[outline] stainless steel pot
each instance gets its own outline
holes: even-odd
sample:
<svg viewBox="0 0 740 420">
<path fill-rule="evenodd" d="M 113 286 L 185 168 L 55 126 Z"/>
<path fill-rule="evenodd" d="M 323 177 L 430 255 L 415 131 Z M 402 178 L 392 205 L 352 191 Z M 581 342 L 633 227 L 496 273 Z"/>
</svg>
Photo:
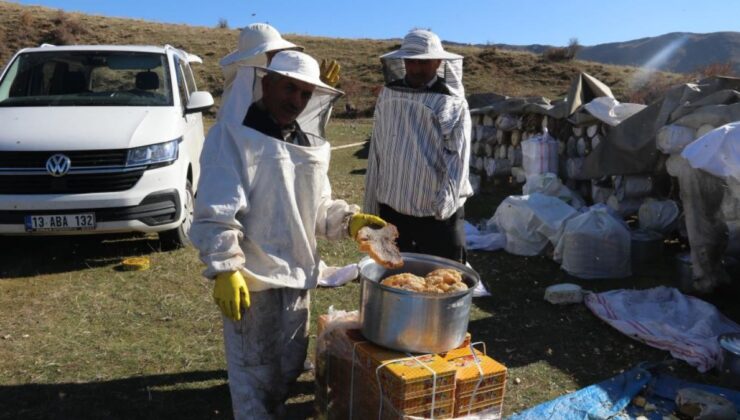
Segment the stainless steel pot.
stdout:
<svg viewBox="0 0 740 420">
<path fill-rule="evenodd" d="M 721 375 L 725 377 L 735 386 L 740 387 L 740 333 L 729 333 L 720 335 L 718 339 L 721 350 L 721 358 L 719 366 Z"/>
<path fill-rule="evenodd" d="M 396 350 L 417 353 L 439 353 L 455 348 L 463 342 L 467 330 L 472 299 L 472 292 L 480 280 L 479 275 L 469 267 L 447 259 L 422 254 L 402 253 L 404 265 L 401 269 L 386 269 L 367 257 L 359 263 L 361 286 L 360 319 L 362 326 L 362 333 L 367 339 L 382 346 Z M 408 272 L 422 277 L 437 268 L 453 268 L 463 273 L 463 278 L 469 289 L 465 291 L 447 294 L 435 294 L 419 293 L 393 288 L 380 284 L 379 281 L 391 275 Z"/>
</svg>

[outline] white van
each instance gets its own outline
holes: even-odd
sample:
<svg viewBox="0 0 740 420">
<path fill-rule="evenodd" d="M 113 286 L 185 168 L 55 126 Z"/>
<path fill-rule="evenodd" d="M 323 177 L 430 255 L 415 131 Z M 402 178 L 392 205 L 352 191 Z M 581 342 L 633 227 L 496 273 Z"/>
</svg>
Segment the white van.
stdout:
<svg viewBox="0 0 740 420">
<path fill-rule="evenodd" d="M 202 62 L 198 57 L 169 46 L 44 46 L 20 50 L 5 68 L 0 79 L 0 235 L 56 235 L 134 232 L 157 232 L 165 248 L 179 247 L 188 243 L 187 234 L 192 218 L 192 205 L 199 174 L 199 158 L 205 137 L 201 112 L 214 104 L 211 93 L 198 91 L 189 63 Z"/>
</svg>

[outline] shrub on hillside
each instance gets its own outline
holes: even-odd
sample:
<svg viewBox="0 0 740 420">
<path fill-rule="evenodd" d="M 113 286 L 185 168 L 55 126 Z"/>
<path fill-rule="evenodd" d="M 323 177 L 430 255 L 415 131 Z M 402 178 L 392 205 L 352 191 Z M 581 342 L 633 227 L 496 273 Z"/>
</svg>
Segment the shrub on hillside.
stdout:
<svg viewBox="0 0 740 420">
<path fill-rule="evenodd" d="M 20 23 L 23 28 L 30 28 L 34 25 L 35 19 L 33 13 L 32 14 L 30 10 L 25 10 L 20 14 L 19 19 Z"/>
<path fill-rule="evenodd" d="M 77 18 L 71 17 L 61 10 L 60 9 L 52 19 L 54 26 L 52 29 L 42 36 L 41 43 L 48 43 L 56 45 L 68 45 L 77 43 L 79 36 L 89 33 L 87 29 Z"/>
<path fill-rule="evenodd" d="M 737 76 L 735 71 L 731 62 L 727 62 L 723 63 L 715 62 L 707 65 L 696 70 L 697 78 L 701 79 L 710 77 L 719 76 L 728 76 L 733 77 Z"/>
<path fill-rule="evenodd" d="M 571 38 L 567 47 L 552 47 L 547 49 L 543 51 L 542 56 L 548 61 L 570 61 L 574 59 L 582 47 L 581 46 L 576 38 Z"/>
<path fill-rule="evenodd" d="M 626 96 L 626 102 L 642 104 L 649 104 L 663 97 L 668 90 L 683 82 L 676 80 L 672 80 L 660 74 L 654 74 L 639 86 L 628 92 Z"/>
<path fill-rule="evenodd" d="M 216 26 L 217 29 L 229 29 L 229 25 L 227 19 L 223 18 L 219 18 L 218 22 Z"/>
</svg>

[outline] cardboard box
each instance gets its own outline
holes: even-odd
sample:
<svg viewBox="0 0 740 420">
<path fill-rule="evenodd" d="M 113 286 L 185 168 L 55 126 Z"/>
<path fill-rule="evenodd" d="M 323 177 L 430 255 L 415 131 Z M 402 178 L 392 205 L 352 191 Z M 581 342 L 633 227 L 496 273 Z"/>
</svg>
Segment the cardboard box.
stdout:
<svg viewBox="0 0 740 420">
<path fill-rule="evenodd" d="M 435 392 L 440 393 L 455 388 L 455 369 L 439 355 L 419 355 L 414 358 L 409 357 L 406 354 L 386 349 L 370 343 L 362 343 L 357 345 L 355 355 L 356 361 L 362 369 L 371 374 L 373 379 L 379 378 L 383 394 L 404 400 Z"/>
<path fill-rule="evenodd" d="M 506 379 L 507 370 L 505 366 L 476 350 L 475 351 L 475 357 L 469 348 L 453 350 L 447 353 L 444 358 L 449 363 L 456 369 L 456 398 L 472 393 L 477 387 L 478 391 L 504 387 Z M 482 372 L 482 379 L 481 373 L 475 361 L 476 356 Z"/>
</svg>

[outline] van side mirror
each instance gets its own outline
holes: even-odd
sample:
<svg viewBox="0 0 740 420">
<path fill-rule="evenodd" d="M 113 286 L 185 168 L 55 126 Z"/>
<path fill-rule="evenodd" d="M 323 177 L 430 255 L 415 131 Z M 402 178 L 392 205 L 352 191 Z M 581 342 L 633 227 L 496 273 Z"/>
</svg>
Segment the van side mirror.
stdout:
<svg viewBox="0 0 740 420">
<path fill-rule="evenodd" d="M 214 105 L 214 100 L 212 96 L 209 92 L 203 91 L 196 91 L 191 94 L 188 102 L 185 109 L 185 114 L 196 113 L 204 111 L 208 109 Z"/>
</svg>

